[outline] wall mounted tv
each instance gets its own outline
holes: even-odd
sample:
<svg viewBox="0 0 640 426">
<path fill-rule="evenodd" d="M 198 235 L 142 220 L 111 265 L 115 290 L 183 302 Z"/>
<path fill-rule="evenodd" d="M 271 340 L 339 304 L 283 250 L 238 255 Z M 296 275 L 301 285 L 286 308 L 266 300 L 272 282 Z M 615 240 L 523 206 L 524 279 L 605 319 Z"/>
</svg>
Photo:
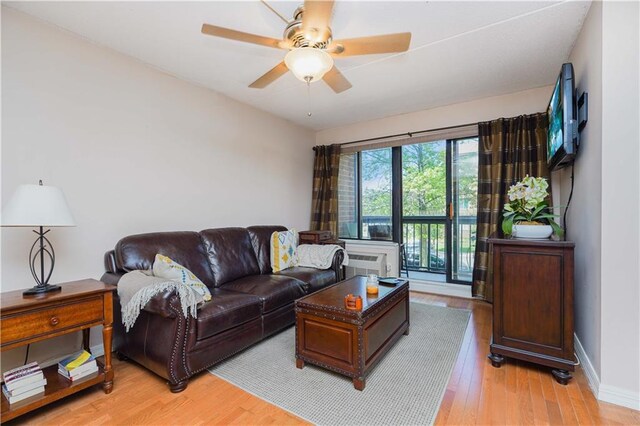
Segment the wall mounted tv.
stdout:
<svg viewBox="0 0 640 426">
<path fill-rule="evenodd" d="M 572 63 L 564 63 L 562 67 L 554 88 L 547 110 L 549 120 L 549 124 L 547 138 L 547 159 L 549 170 L 556 170 L 572 164 L 576 154 L 578 142 L 578 133 L 576 115 L 576 111 L 577 107 L 575 98 L 574 75 Z"/>
</svg>

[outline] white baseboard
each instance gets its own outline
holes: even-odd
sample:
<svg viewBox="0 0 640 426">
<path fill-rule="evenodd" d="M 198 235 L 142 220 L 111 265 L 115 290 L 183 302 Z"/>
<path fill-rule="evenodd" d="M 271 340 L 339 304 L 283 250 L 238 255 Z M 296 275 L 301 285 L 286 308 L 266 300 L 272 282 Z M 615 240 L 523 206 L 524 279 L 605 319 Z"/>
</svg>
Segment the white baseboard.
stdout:
<svg viewBox="0 0 640 426">
<path fill-rule="evenodd" d="M 638 392 L 634 392 L 605 384 L 601 384 L 599 388 L 598 399 L 602 401 L 622 406 L 636 410 L 640 410 L 640 395 Z"/>
<path fill-rule="evenodd" d="M 419 292 L 430 293 L 441 295 L 465 298 L 472 298 L 471 290 L 471 286 L 465 285 L 446 283 L 433 282 L 433 281 L 418 280 L 410 278 L 410 290 Z"/>
<path fill-rule="evenodd" d="M 575 347 L 576 353 L 587 378 L 591 390 L 598 400 L 618 405 L 637 410 L 640 410 L 640 394 L 638 393 L 601 383 L 600 379 L 584 349 L 578 337 L 574 334 Z"/>
<path fill-rule="evenodd" d="M 594 396 L 598 397 L 599 390 L 600 386 L 600 379 L 584 349 L 577 335 L 574 332 L 575 351 L 584 372 L 587 378 L 589 386 Z"/>
</svg>

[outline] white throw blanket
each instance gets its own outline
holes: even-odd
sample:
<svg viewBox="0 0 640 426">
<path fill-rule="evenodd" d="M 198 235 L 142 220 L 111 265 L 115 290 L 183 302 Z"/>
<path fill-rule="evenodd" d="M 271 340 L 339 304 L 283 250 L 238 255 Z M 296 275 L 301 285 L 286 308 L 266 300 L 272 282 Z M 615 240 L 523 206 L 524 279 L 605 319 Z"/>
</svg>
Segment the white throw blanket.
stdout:
<svg viewBox="0 0 640 426">
<path fill-rule="evenodd" d="M 309 267 L 320 269 L 329 269 L 332 265 L 333 258 L 335 253 L 340 250 L 344 251 L 344 259 L 342 263 L 342 266 L 348 265 L 348 256 L 346 251 L 341 247 L 337 245 L 325 245 L 303 244 L 297 247 L 298 266 Z"/>
<path fill-rule="evenodd" d="M 197 315 L 197 308 L 198 304 L 204 301 L 203 296 L 196 291 L 191 287 L 175 281 L 153 276 L 151 271 L 132 271 L 122 276 L 117 287 L 121 305 L 122 321 L 125 326 L 127 332 L 135 323 L 139 315 L 140 311 L 144 308 L 151 298 L 160 293 L 167 291 L 176 291 L 179 297 L 185 318 L 190 314 L 195 318 Z"/>
</svg>

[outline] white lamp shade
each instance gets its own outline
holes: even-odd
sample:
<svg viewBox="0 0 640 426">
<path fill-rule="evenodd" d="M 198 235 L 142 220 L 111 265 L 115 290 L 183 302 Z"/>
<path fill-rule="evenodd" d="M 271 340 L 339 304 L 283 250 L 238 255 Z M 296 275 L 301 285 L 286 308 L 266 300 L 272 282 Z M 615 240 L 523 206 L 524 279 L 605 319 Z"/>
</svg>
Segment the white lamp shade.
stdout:
<svg viewBox="0 0 640 426">
<path fill-rule="evenodd" d="M 333 66 L 333 59 L 328 53 L 323 50 L 315 48 L 306 47 L 294 49 L 287 53 L 284 61 L 287 66 L 299 80 L 313 82 L 321 79 Z"/>
<path fill-rule="evenodd" d="M 37 227 L 41 226 L 54 227 L 64 227 L 75 226 L 75 222 L 67 204 L 64 194 L 59 188 L 51 186 L 25 184 L 27 185 L 20 185 L 3 209 L 1 220 L 2 226 L 25 227 Z"/>
</svg>

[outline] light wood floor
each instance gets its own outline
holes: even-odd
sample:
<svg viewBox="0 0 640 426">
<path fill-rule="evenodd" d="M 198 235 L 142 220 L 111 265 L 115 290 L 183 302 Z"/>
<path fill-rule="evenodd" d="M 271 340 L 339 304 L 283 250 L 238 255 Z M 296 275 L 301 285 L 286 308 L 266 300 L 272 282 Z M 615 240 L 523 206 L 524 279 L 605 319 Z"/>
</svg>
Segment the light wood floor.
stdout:
<svg viewBox="0 0 640 426">
<path fill-rule="evenodd" d="M 500 369 L 494 369 L 486 358 L 491 331 L 491 306 L 483 302 L 417 293 L 412 293 L 412 300 L 444 306 L 471 309 L 472 315 L 459 355 L 435 424 L 463 425 L 468 424 L 495 424 L 508 425 L 531 424 L 609 424 L 640 425 L 640 412 L 597 401 L 590 391 L 585 377 L 580 367 L 568 386 L 557 385 L 549 370 L 527 363 L 508 360 Z M 156 424 L 270 424 L 274 425 L 303 424 L 302 420 L 205 372 L 195 377 L 184 392 L 172 395 L 162 379 L 135 364 L 116 360 L 114 364 L 116 374 L 114 390 L 110 395 L 104 395 L 99 387 L 87 390 L 17 419 L 13 423 L 46 424 Z"/>
</svg>

